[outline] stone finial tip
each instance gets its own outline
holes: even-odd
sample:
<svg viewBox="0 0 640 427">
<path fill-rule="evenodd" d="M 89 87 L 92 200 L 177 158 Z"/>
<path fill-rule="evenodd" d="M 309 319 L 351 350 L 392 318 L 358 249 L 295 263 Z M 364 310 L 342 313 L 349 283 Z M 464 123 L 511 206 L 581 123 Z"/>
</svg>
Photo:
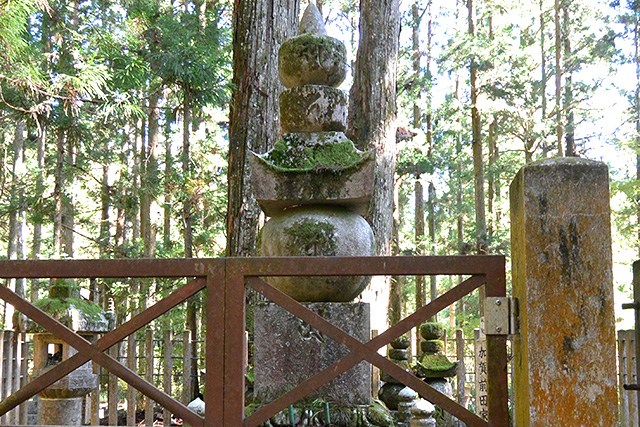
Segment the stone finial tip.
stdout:
<svg viewBox="0 0 640 427">
<path fill-rule="evenodd" d="M 318 36 L 327 36 L 327 33 L 324 24 L 322 16 L 315 3 L 311 2 L 305 10 L 299 26 L 299 35 L 306 34 L 312 34 Z"/>
</svg>

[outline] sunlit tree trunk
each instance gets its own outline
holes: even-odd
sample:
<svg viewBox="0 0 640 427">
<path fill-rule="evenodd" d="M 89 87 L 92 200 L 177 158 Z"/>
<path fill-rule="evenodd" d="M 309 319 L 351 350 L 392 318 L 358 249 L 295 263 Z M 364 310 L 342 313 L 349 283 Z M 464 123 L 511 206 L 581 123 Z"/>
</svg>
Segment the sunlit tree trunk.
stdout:
<svg viewBox="0 0 640 427">
<path fill-rule="evenodd" d="M 570 26 L 569 5 L 566 0 L 562 6 L 563 14 L 563 41 L 564 59 L 565 65 L 564 69 L 565 76 L 564 99 L 564 109 L 566 128 L 566 132 L 565 141 L 566 145 L 565 156 L 576 156 L 575 137 L 575 124 L 573 104 L 573 68 L 570 63 L 572 55 L 571 54 Z"/>
<path fill-rule="evenodd" d="M 393 202 L 397 119 L 396 98 L 397 63 L 400 23 L 399 0 L 380 0 L 370 1 L 360 0 L 360 38 L 354 73 L 354 82 L 351 90 L 349 112 L 349 127 L 351 137 L 359 148 L 371 148 L 375 151 L 376 173 L 373 200 L 369 217 L 374 233 L 379 255 L 390 255 L 393 226 Z M 389 278 L 377 278 L 373 280 L 362 297 L 372 304 L 372 311 L 388 313 Z M 373 329 L 386 330 L 386 315 L 380 324 L 371 325 Z"/>
<path fill-rule="evenodd" d="M 560 0 L 555 0 L 554 12 L 555 34 L 555 92 L 556 140 L 558 156 L 564 156 L 563 144 L 562 142 L 564 129 L 562 121 L 562 101 L 561 97 L 562 91 L 562 50 L 562 40 L 561 25 L 560 10 L 561 12 Z"/>
<path fill-rule="evenodd" d="M 481 129 L 482 125 L 478 104 L 479 89 L 478 84 L 478 65 L 473 58 L 470 65 L 471 116 L 472 122 L 472 145 L 474 172 L 474 191 L 476 231 L 476 236 L 478 247 L 481 247 L 486 239 L 486 223 L 484 185 L 484 164 Z M 468 32 L 471 37 L 475 37 L 475 19 L 474 4 L 473 0 L 467 0 L 468 14 Z"/>
<path fill-rule="evenodd" d="M 299 0 L 277 0 L 273 1 L 251 0 L 238 0 L 234 2 L 233 21 L 233 90 L 230 115 L 227 228 L 227 247 L 226 252 L 228 256 L 255 256 L 258 226 L 261 212 L 255 200 L 251 186 L 251 172 L 247 158 L 249 150 L 262 154 L 272 147 L 279 136 L 279 94 L 281 90 L 278 74 L 278 50 L 283 41 L 296 34 L 298 22 Z"/>
</svg>

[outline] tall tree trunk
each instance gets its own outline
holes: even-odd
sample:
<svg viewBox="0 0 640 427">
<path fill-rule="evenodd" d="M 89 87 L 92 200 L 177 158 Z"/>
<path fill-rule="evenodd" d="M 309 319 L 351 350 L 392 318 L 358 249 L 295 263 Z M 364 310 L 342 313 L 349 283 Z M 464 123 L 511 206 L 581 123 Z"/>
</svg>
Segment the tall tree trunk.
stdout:
<svg viewBox="0 0 640 427">
<path fill-rule="evenodd" d="M 575 124 L 573 106 L 573 89 L 572 80 L 573 74 L 572 67 L 570 63 L 571 59 L 570 23 L 569 8 L 568 1 L 565 0 L 562 7 L 563 11 L 563 44 L 565 69 L 564 108 L 566 128 L 565 144 L 566 142 L 565 156 L 575 156 Z"/>
<path fill-rule="evenodd" d="M 172 195 L 171 181 L 173 162 L 173 158 L 171 150 L 171 120 L 166 117 L 165 136 L 164 140 L 165 144 L 164 171 L 164 186 L 163 221 L 163 245 L 166 251 L 172 247 L 171 232 Z"/>
<path fill-rule="evenodd" d="M 406 276 L 400 275 L 393 276 L 390 283 L 389 304 L 388 320 L 390 325 L 394 325 L 402 320 L 404 311 L 405 302 L 403 296 L 403 288 L 406 281 Z M 396 178 L 394 194 L 394 213 L 393 240 L 392 253 L 395 257 L 401 254 L 400 239 L 400 231 L 403 224 L 402 209 L 400 209 L 399 197 L 403 181 L 401 177 Z"/>
<path fill-rule="evenodd" d="M 397 64 L 400 24 L 399 0 L 382 0 L 370 1 L 360 0 L 360 38 L 354 73 L 354 82 L 351 90 L 349 110 L 349 126 L 351 137 L 359 148 L 370 148 L 375 150 L 376 172 L 373 200 L 369 216 L 374 233 L 379 255 L 390 255 L 393 224 L 393 202 L 397 120 L 396 98 Z M 375 312 L 387 313 L 388 307 L 389 278 L 378 277 L 372 281 L 364 295 L 373 305 L 371 309 Z M 371 327 L 384 331 L 386 324 L 382 323 Z"/>
<path fill-rule="evenodd" d="M 476 233 L 476 237 L 479 248 L 483 246 L 486 236 L 485 196 L 484 195 L 484 162 L 482 146 L 482 139 L 481 128 L 482 126 L 480 113 L 478 107 L 478 98 L 479 92 L 478 81 L 478 65 L 473 58 L 470 65 L 470 78 L 472 131 L 472 145 L 474 172 L 474 190 Z M 468 32 L 471 37 L 475 37 L 475 17 L 473 0 L 467 0 L 468 14 Z"/>
<path fill-rule="evenodd" d="M 185 183 L 189 182 L 191 178 L 190 134 L 192 118 L 191 93 L 189 87 L 185 85 L 184 89 L 183 112 L 183 131 L 182 170 Z M 183 222 L 184 254 L 185 258 L 193 258 L 193 229 L 192 220 L 193 210 L 191 194 L 187 193 L 183 202 Z M 197 355 L 197 348 L 198 324 L 197 320 L 198 304 L 198 296 L 193 296 L 187 300 L 186 311 L 186 322 L 185 326 L 187 330 L 191 331 L 191 355 Z M 192 363 L 191 368 L 191 378 L 189 382 L 191 389 L 189 392 L 189 400 L 193 400 L 199 391 L 197 363 Z M 186 185 L 187 188 L 191 188 L 191 185 Z"/>
<path fill-rule="evenodd" d="M 63 221 L 64 187 L 65 183 L 64 176 L 64 164 L 66 135 L 66 131 L 62 128 L 58 130 L 56 142 L 56 158 L 54 196 L 54 213 L 53 236 L 53 244 L 54 258 L 60 258 L 62 251 L 62 237 Z"/>
<path fill-rule="evenodd" d="M 18 119 L 15 125 L 12 150 L 12 165 L 10 191 L 9 222 L 9 237 L 7 247 L 8 251 L 7 255 L 8 259 L 13 260 L 22 259 L 24 254 L 23 247 L 24 197 L 23 185 L 25 172 L 24 157 L 24 152 L 26 125 L 24 119 Z M 24 296 L 24 279 L 7 279 L 7 287 L 21 296 Z M 14 307 L 5 302 L 4 307 L 5 325 L 10 327 L 13 320 L 13 329 L 17 328 L 14 317 Z"/>
<path fill-rule="evenodd" d="M 422 53 L 420 48 L 419 29 L 421 22 L 421 15 L 418 2 L 417 1 L 412 4 L 412 40 L 413 62 L 413 71 L 414 87 L 417 87 L 417 91 L 413 105 L 413 127 L 419 131 L 422 129 L 422 112 L 420 101 L 422 89 L 419 83 L 421 72 L 421 61 Z M 416 249 L 416 255 L 425 255 L 424 241 L 425 237 L 424 220 L 424 193 L 421 178 L 423 171 L 416 169 L 415 174 L 414 192 L 415 200 L 414 231 L 414 242 Z M 416 276 L 415 281 L 415 292 L 416 310 L 426 304 L 426 289 L 424 276 Z"/>
<path fill-rule="evenodd" d="M 155 202 L 156 186 L 158 179 L 158 147 L 159 133 L 158 126 L 159 114 L 158 105 L 160 90 L 156 89 L 150 94 L 148 104 L 149 111 L 148 116 L 147 136 L 146 143 L 141 146 L 140 179 L 140 230 L 143 242 L 144 254 L 145 258 L 155 258 L 156 238 L 151 216 L 151 210 L 152 206 Z"/>
<path fill-rule="evenodd" d="M 562 90 L 562 53 L 561 51 L 562 47 L 561 20 L 560 16 L 561 6 L 561 0 L 555 0 L 554 11 L 555 35 L 555 82 L 556 86 L 555 90 L 556 134 L 556 142 L 559 157 L 564 155 L 562 140 L 564 130 L 562 122 L 562 102 L 561 98 Z"/>
<path fill-rule="evenodd" d="M 44 201 L 45 182 L 44 184 L 45 150 L 46 138 L 48 126 L 46 120 L 42 120 L 39 125 L 39 130 L 37 142 L 37 168 L 35 188 L 36 195 L 39 199 L 39 204 L 41 207 Z M 33 219 L 33 233 L 31 253 L 31 259 L 35 260 L 39 259 L 41 255 L 42 237 L 42 219 L 41 215 L 35 215 Z M 30 281 L 31 287 L 31 301 L 35 302 L 39 297 L 38 293 L 40 284 L 40 279 L 33 279 Z"/>
<path fill-rule="evenodd" d="M 296 33 L 298 22 L 299 0 L 276 0 L 272 1 L 252 0 L 235 0 L 233 15 L 233 91 L 230 115 L 229 144 L 227 231 L 227 256 L 255 256 L 258 226 L 261 212 L 255 200 L 251 186 L 251 171 L 246 159 L 249 151 L 263 153 L 272 147 L 279 135 L 279 94 L 281 90 L 278 74 L 278 50 L 283 41 Z"/>
<path fill-rule="evenodd" d="M 634 58 L 636 69 L 636 83 L 634 113 L 636 135 L 634 147 L 636 151 L 636 178 L 640 183 L 640 11 L 637 7 L 634 11 L 635 18 L 634 35 Z M 637 213 L 638 238 L 637 245 L 638 256 L 640 257 L 640 200 L 636 199 Z"/>
<path fill-rule="evenodd" d="M 488 226 L 488 231 L 489 235 L 493 235 L 494 230 L 498 228 L 497 220 L 493 225 L 495 212 L 495 202 L 496 170 L 498 155 L 496 128 L 496 118 L 494 115 L 493 119 L 489 125 L 488 143 L 489 153 L 489 161 L 488 168 L 490 172 L 488 176 L 488 211 L 490 220 Z"/>
<path fill-rule="evenodd" d="M 541 114 L 543 122 L 547 120 L 547 99 L 546 95 L 547 73 L 546 67 L 547 65 L 546 56 L 547 54 L 545 44 L 546 37 L 545 30 L 545 19 L 544 0 L 540 0 L 539 4 L 540 10 L 540 42 L 541 64 L 541 83 L 540 87 L 541 107 Z M 546 125 L 545 130 L 542 136 L 542 156 L 547 157 L 549 148 L 547 142 L 547 138 Z"/>
</svg>

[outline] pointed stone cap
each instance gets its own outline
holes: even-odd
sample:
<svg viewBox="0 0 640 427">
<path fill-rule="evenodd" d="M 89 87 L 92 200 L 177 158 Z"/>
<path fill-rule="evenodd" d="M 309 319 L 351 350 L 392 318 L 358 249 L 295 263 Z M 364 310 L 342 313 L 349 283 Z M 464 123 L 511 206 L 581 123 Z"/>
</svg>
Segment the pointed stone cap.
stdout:
<svg viewBox="0 0 640 427">
<path fill-rule="evenodd" d="M 322 16 L 320 12 L 314 3 L 310 3 L 306 9 L 300 22 L 299 28 L 298 35 L 307 34 L 311 34 L 317 36 L 323 37 L 327 35 Z"/>
<path fill-rule="evenodd" d="M 312 2 L 305 11 L 299 27 L 299 35 L 285 41 L 280 48 L 278 58 L 279 75 L 282 83 L 288 88 L 309 84 L 337 87 L 345 80 L 347 66 L 345 45 L 339 40 L 328 36 L 320 12 Z"/>
</svg>

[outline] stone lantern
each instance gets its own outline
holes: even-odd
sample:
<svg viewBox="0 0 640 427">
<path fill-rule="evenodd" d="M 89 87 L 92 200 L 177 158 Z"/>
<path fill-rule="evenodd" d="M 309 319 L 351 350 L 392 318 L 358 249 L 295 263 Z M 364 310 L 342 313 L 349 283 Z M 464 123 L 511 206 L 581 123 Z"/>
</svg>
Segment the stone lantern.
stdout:
<svg viewBox="0 0 640 427">
<path fill-rule="evenodd" d="M 111 330 L 113 325 L 111 313 L 104 312 L 100 307 L 85 300 L 80 296 L 79 288 L 72 280 L 59 280 L 49 289 L 49 297 L 35 303 L 38 307 L 90 342 L 95 340 L 96 335 Z M 39 393 L 38 425 L 82 425 L 82 398 L 97 387 L 98 377 L 93 372 L 92 363 L 89 361 Z M 29 333 L 33 333 L 34 351 L 34 375 L 40 375 L 77 353 L 76 349 L 54 335 L 45 331 L 43 327 L 23 316 L 23 329 Z"/>
</svg>

